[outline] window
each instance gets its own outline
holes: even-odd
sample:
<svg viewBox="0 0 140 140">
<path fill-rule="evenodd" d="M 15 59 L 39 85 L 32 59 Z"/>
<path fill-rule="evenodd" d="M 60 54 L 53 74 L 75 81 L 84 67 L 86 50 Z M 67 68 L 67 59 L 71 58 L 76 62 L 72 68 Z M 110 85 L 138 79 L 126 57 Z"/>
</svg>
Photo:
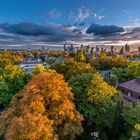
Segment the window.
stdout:
<svg viewBox="0 0 140 140">
<path fill-rule="evenodd" d="M 138 96 L 138 100 L 140 100 L 140 96 Z"/>
<path fill-rule="evenodd" d="M 128 97 L 131 97 L 131 92 L 128 92 Z"/>
</svg>

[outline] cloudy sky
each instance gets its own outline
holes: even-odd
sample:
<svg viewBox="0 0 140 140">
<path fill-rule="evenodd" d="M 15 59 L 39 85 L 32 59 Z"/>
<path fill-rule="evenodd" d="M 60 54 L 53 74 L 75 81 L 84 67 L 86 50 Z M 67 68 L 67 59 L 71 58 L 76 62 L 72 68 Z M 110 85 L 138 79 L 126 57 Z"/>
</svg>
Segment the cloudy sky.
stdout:
<svg viewBox="0 0 140 140">
<path fill-rule="evenodd" d="M 0 48 L 8 48 L 17 47 L 15 48 L 24 47 L 39 47 L 44 45 L 49 46 L 56 47 L 65 43 L 84 44 L 88 44 L 92 45 L 101 44 L 111 45 L 113 44 L 120 45 L 124 45 L 125 43 L 132 44 L 140 44 L 140 0 L 1 0 L 0 3 Z"/>
</svg>

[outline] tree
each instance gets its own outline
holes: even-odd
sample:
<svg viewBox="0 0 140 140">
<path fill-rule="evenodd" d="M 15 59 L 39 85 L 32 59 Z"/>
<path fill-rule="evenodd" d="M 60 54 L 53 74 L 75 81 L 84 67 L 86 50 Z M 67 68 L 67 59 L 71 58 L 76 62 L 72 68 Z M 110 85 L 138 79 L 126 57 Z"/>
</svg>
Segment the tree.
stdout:
<svg viewBox="0 0 140 140">
<path fill-rule="evenodd" d="M 63 76 L 59 74 L 55 73 L 42 73 L 33 76 L 32 79 L 20 93 L 16 94 L 13 99 L 11 103 L 11 107 L 0 115 L 0 137 L 10 140 L 33 140 L 37 139 L 48 140 L 74 140 L 75 136 L 80 134 L 82 131 L 81 121 L 83 120 L 82 116 L 78 112 L 75 107 L 73 103 L 73 96 L 67 83 L 63 80 Z"/>
<path fill-rule="evenodd" d="M 30 78 L 30 76 L 26 74 L 24 70 L 21 68 L 15 65 L 14 65 L 9 64 L 4 67 L 6 68 L 1 69 L 1 75 L 0 86 L 1 84 L 0 89 L 0 109 L 5 109 L 9 104 L 13 96 L 14 95 L 21 90 L 28 81 Z"/>
<path fill-rule="evenodd" d="M 46 68 L 42 65 L 36 65 L 34 69 L 32 70 L 32 74 L 39 74 L 41 72 L 46 72 Z"/>
<path fill-rule="evenodd" d="M 134 131 L 132 132 L 132 136 L 130 140 L 139 140 L 140 138 L 140 124 L 135 124 L 134 127 Z"/>
<path fill-rule="evenodd" d="M 97 58 L 93 61 L 93 65 L 96 69 L 103 70 L 108 70 L 114 68 L 112 67 L 121 68 L 119 67 L 124 68 L 126 67 L 128 63 L 128 59 L 127 58 L 119 57 L 113 57 L 111 56 L 107 57 L 106 55 L 106 58 L 103 54 L 103 56 L 101 56 Z"/>
<path fill-rule="evenodd" d="M 131 62 L 131 64 L 130 62 L 126 68 L 113 68 L 113 72 L 112 70 L 113 74 L 117 77 L 119 83 L 126 82 L 126 81 L 134 79 L 140 76 L 140 62 Z"/>
<path fill-rule="evenodd" d="M 123 112 L 123 113 L 125 117 L 125 121 L 128 131 L 127 136 L 130 137 L 132 132 L 133 130 L 134 132 L 134 126 L 135 124 L 139 124 L 140 122 L 140 115 L 139 117 L 140 111 L 140 103 L 136 104 L 134 108 L 133 104 L 129 103 L 123 105 L 123 110 L 122 108 Z"/>
<path fill-rule="evenodd" d="M 13 94 L 9 92 L 9 88 L 5 80 L 0 80 L 0 110 L 4 109 L 7 105 L 8 106 L 9 103 L 13 95 Z"/>
<path fill-rule="evenodd" d="M 92 48 L 90 51 L 90 63 L 92 63 L 94 59 L 94 52 Z"/>
<path fill-rule="evenodd" d="M 140 76 L 140 62 L 139 61 L 137 62 L 133 62 L 128 65 L 126 73 L 126 76 L 130 78 L 131 79 L 133 79 Z"/>
<path fill-rule="evenodd" d="M 112 71 L 113 74 L 116 78 L 118 82 L 118 83 L 122 83 L 126 81 L 127 80 L 126 73 L 126 68 L 113 68 Z"/>
<path fill-rule="evenodd" d="M 24 75 L 24 72 L 23 68 L 18 67 L 20 66 L 14 65 L 8 64 L 8 66 L 7 64 L 3 70 L 3 78 L 4 78 L 8 80 L 13 80 L 16 78 L 14 77 L 19 77 Z"/>
<path fill-rule="evenodd" d="M 106 51 L 105 50 L 101 50 L 100 53 L 100 57 L 99 55 L 100 59 L 105 59 L 106 57 Z"/>
<path fill-rule="evenodd" d="M 119 113 L 118 104 L 120 102 L 121 98 L 120 98 L 118 93 L 115 88 L 114 88 L 110 86 L 105 82 L 103 80 L 99 73 L 84 73 L 84 74 L 71 77 L 68 82 L 69 82 L 69 84 L 72 88 L 72 92 L 74 93 L 75 97 L 75 102 L 77 110 L 84 116 L 85 120 L 87 120 L 88 124 L 82 126 L 88 130 L 88 134 L 90 129 L 90 132 L 97 131 L 105 137 L 105 133 L 107 135 L 109 129 L 110 131 L 114 130 L 114 138 L 118 136 L 116 135 L 119 134 L 115 131 L 115 127 L 117 127 Z M 113 131 L 112 133 L 111 132 L 113 138 Z"/>
<path fill-rule="evenodd" d="M 41 53 L 40 51 L 36 51 L 31 53 L 33 54 L 35 58 L 40 58 L 38 57 L 42 54 Z"/>
<path fill-rule="evenodd" d="M 85 50 L 81 49 L 83 50 L 78 50 L 75 56 L 75 60 L 79 62 L 86 62 L 86 54 Z"/>
<path fill-rule="evenodd" d="M 81 74 L 91 72 L 95 72 L 94 68 L 91 67 L 90 64 L 83 63 L 70 60 L 67 60 L 64 64 L 60 63 L 56 63 L 50 67 L 52 68 L 50 69 L 55 69 L 58 73 L 63 74 L 66 80 L 67 80 L 73 76 L 78 75 L 76 74 Z"/>
<path fill-rule="evenodd" d="M 115 87 L 118 83 L 118 80 L 116 76 L 113 76 L 109 77 L 105 77 L 104 80 L 110 85 Z"/>
<path fill-rule="evenodd" d="M 54 57 L 47 59 L 44 61 L 50 65 L 53 64 L 56 60 L 56 58 Z"/>
<path fill-rule="evenodd" d="M 120 54 L 123 55 L 124 55 L 124 47 L 122 47 L 120 51 Z"/>
</svg>

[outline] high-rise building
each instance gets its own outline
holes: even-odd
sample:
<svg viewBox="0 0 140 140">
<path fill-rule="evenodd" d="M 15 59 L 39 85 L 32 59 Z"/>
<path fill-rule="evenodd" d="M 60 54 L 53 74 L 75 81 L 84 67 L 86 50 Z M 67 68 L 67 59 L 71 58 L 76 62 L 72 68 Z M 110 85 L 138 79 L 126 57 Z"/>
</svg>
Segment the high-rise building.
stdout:
<svg viewBox="0 0 140 140">
<path fill-rule="evenodd" d="M 86 49 L 86 53 L 89 54 L 90 52 L 90 46 L 88 44 L 85 49 Z"/>
<path fill-rule="evenodd" d="M 73 44 L 71 44 L 70 51 L 73 52 L 74 50 Z"/>
<path fill-rule="evenodd" d="M 81 50 L 82 50 L 84 46 L 83 45 L 82 43 L 81 45 Z"/>
<path fill-rule="evenodd" d="M 66 42 L 64 45 L 64 53 L 67 49 L 66 48 Z"/>
<path fill-rule="evenodd" d="M 125 48 L 125 52 L 130 52 L 130 45 L 129 47 L 126 43 Z"/>
<path fill-rule="evenodd" d="M 110 52 L 113 53 L 114 51 L 114 46 L 111 46 Z"/>
<path fill-rule="evenodd" d="M 99 48 L 97 44 L 96 47 L 96 52 L 99 52 Z"/>
</svg>

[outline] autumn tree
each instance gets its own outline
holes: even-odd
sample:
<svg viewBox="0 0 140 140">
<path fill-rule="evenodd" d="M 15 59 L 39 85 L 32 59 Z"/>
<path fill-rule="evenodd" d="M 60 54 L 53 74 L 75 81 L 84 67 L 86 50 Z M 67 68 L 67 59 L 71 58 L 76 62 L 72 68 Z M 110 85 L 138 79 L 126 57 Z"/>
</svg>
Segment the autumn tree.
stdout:
<svg viewBox="0 0 140 140">
<path fill-rule="evenodd" d="M 101 50 L 100 53 L 99 57 L 100 59 L 104 59 L 108 56 L 106 56 L 106 51 L 105 50 Z"/>
<path fill-rule="evenodd" d="M 114 68 L 112 67 L 121 68 L 119 67 L 124 68 L 126 67 L 128 63 L 128 59 L 123 57 L 111 57 L 113 56 L 106 57 L 108 56 L 104 57 L 104 55 L 99 57 L 95 59 L 94 58 L 93 65 L 96 69 L 103 70 L 108 70 Z"/>
<path fill-rule="evenodd" d="M 41 72 L 46 72 L 46 68 L 42 65 L 36 65 L 34 69 L 32 69 L 32 74 L 39 74 Z"/>
<path fill-rule="evenodd" d="M 4 51 L 0 52 L 0 110 L 3 109 L 5 109 L 9 104 L 13 96 L 14 95 L 21 90 L 30 78 L 30 76 L 26 74 L 24 70 L 15 64 L 22 60 L 21 59 L 20 54 L 17 55 L 16 52 L 12 51 Z"/>
<path fill-rule="evenodd" d="M 0 83 L 0 109 L 5 109 L 9 104 L 13 96 L 14 95 L 21 90 L 28 81 L 30 79 L 30 75 L 27 75 L 23 69 L 15 65 L 10 64 L 6 64 L 4 68 L 1 68 L 0 78 L 1 76 Z"/>
<path fill-rule="evenodd" d="M 126 72 L 126 76 L 130 78 L 131 79 L 133 79 L 140 76 L 140 62 L 139 61 L 137 62 L 133 62 L 128 65 Z"/>
<path fill-rule="evenodd" d="M 81 49 L 82 50 L 78 50 L 75 56 L 75 60 L 79 62 L 86 62 L 86 54 L 85 50 Z"/>
<path fill-rule="evenodd" d="M 33 57 L 39 58 L 39 57 L 41 53 L 40 51 L 36 51 L 31 53 L 35 56 Z"/>
<path fill-rule="evenodd" d="M 114 130 L 114 138 L 115 137 L 117 137 L 117 131 L 115 131 L 117 129 L 118 121 L 116 121 L 119 115 L 118 104 L 120 102 L 121 98 L 115 88 L 112 87 L 107 84 L 100 75 L 99 73 L 84 73 L 84 74 L 71 77 L 69 81 L 68 81 L 70 86 L 72 87 L 72 92 L 74 93 L 75 97 L 75 101 L 77 109 L 84 117 L 87 122 L 89 122 L 85 125 L 84 125 L 86 129 L 85 132 L 87 129 L 89 134 L 89 132 L 98 131 L 101 135 L 102 133 L 102 137 L 107 137 L 108 133 L 107 130 L 110 131 Z M 112 133 L 111 132 L 113 138 L 113 131 Z"/>
<path fill-rule="evenodd" d="M 0 54 L 0 67 L 3 68 L 7 65 L 10 64 L 14 64 L 16 61 L 16 57 L 9 52 L 7 51 L 2 51 Z"/>
<path fill-rule="evenodd" d="M 11 103 L 11 107 L 0 115 L 0 137 L 9 140 L 74 140 L 75 136 L 80 134 L 82 131 L 81 121 L 83 120 L 82 116 L 78 112 L 75 107 L 73 101 L 74 98 L 67 83 L 64 80 L 62 75 L 55 73 L 42 73 L 33 76 L 32 79 L 20 93 L 16 94 L 13 99 Z"/>
<path fill-rule="evenodd" d="M 55 69 L 58 73 L 63 74 L 66 80 L 67 80 L 73 76 L 78 75 L 76 74 L 81 74 L 91 72 L 95 72 L 95 69 L 90 66 L 90 64 L 83 63 L 70 60 L 67 60 L 64 64 L 60 63 L 56 63 L 50 67 L 52 68 L 50 69 Z"/>
<path fill-rule="evenodd" d="M 94 59 L 95 58 L 93 49 L 91 49 L 90 52 L 90 60 L 91 64 Z"/>
<path fill-rule="evenodd" d="M 126 81 L 134 79 L 140 76 L 140 62 L 131 62 L 131 64 L 130 62 L 126 68 L 113 68 L 113 72 L 112 70 L 114 76 L 116 76 L 116 79 L 117 77 L 119 83 L 126 82 Z"/>
<path fill-rule="evenodd" d="M 124 55 L 124 48 L 123 46 L 120 50 L 120 54 L 123 55 Z"/>
<path fill-rule="evenodd" d="M 134 126 L 134 130 L 132 131 L 132 135 L 130 140 L 139 140 L 140 138 L 140 124 L 135 124 Z"/>
</svg>

